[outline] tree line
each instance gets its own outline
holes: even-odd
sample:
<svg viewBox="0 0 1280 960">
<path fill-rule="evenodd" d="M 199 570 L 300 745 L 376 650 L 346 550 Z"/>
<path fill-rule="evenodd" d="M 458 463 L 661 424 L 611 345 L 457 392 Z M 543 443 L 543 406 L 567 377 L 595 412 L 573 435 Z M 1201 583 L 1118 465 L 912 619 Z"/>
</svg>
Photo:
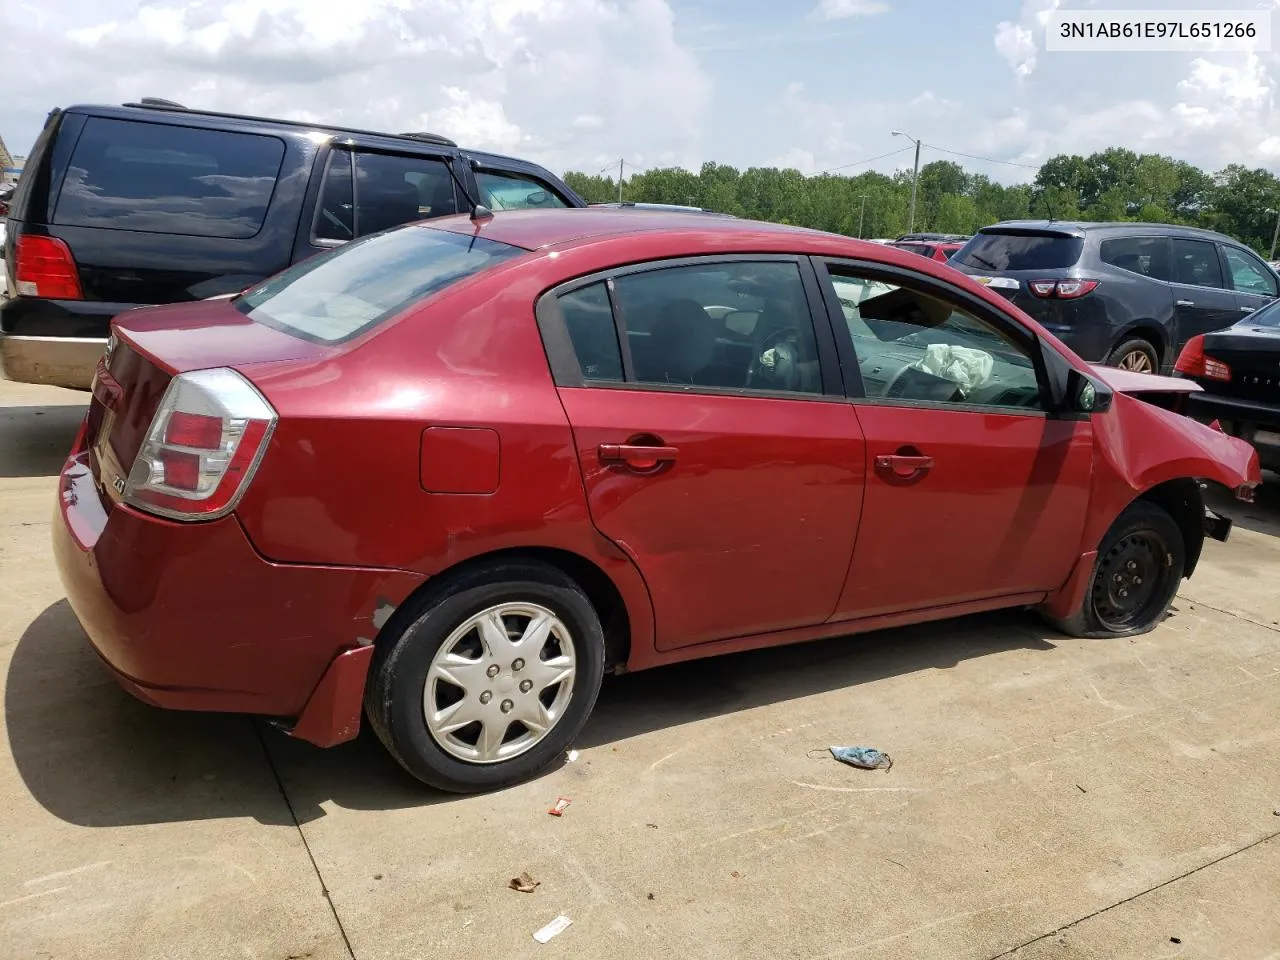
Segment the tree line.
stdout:
<svg viewBox="0 0 1280 960">
<path fill-rule="evenodd" d="M 1280 210 L 1280 179 L 1268 170 L 1235 163 L 1211 174 L 1187 162 L 1156 154 L 1139 154 L 1121 147 L 1082 156 L 1062 154 L 1047 160 L 1030 183 L 1003 185 L 951 161 L 934 161 L 920 167 L 914 230 L 966 234 L 1001 220 L 1038 219 L 1159 222 L 1209 228 L 1232 236 L 1269 256 Z M 681 168 L 652 169 L 632 174 L 621 184 L 624 200 L 697 206 L 743 217 L 791 224 L 854 236 L 892 238 L 908 231 L 912 171 L 908 169 L 889 175 L 871 171 L 852 176 L 826 173 L 807 177 L 798 170 L 755 166 L 744 171 L 707 161 L 697 173 Z M 610 176 L 568 172 L 564 179 L 589 202 L 617 201 L 619 183 Z"/>
</svg>

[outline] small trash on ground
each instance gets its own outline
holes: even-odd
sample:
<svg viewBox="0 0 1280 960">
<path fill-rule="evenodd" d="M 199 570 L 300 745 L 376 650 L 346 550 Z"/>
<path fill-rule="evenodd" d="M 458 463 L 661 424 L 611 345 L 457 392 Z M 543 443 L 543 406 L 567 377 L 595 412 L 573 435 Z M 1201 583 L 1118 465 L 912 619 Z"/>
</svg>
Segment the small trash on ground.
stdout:
<svg viewBox="0 0 1280 960">
<path fill-rule="evenodd" d="M 560 915 L 533 934 L 533 938 L 539 943 L 544 944 L 554 937 L 560 934 L 572 924 L 572 920 L 566 916 Z"/>
<path fill-rule="evenodd" d="M 541 882 L 535 879 L 527 872 L 523 872 L 517 877 L 510 878 L 508 885 L 510 889 L 523 893 L 533 893 Z"/>
<path fill-rule="evenodd" d="M 566 762 L 570 763 L 574 762 L 578 759 L 579 755 L 579 751 L 575 749 L 568 751 L 566 758 Z"/>
<path fill-rule="evenodd" d="M 1181 944 L 1181 939 L 1175 936 L 1169 938 L 1171 943 L 1176 944 Z"/>
<path fill-rule="evenodd" d="M 655 900 L 655 894 L 651 892 L 650 892 L 648 893 L 647 894 L 647 900 L 651 901 Z"/>
<path fill-rule="evenodd" d="M 548 814 L 558 817 L 561 817 L 571 802 L 571 798 L 562 797 L 558 797 L 554 805 L 548 810 Z"/>
<path fill-rule="evenodd" d="M 892 760 L 890 756 L 874 748 L 857 746 L 830 746 L 830 751 L 833 757 L 839 761 L 861 769 L 885 769 L 886 771 L 892 767 Z"/>
</svg>

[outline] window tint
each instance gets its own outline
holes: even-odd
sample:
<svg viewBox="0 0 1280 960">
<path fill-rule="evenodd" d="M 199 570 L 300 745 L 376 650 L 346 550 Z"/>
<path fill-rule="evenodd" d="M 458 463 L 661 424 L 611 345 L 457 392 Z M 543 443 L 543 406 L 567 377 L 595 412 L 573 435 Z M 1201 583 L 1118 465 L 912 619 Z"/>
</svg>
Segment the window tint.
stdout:
<svg viewBox="0 0 1280 960">
<path fill-rule="evenodd" d="M 262 228 L 284 153 L 284 142 L 272 137 L 95 117 L 87 120 L 77 143 L 58 200 L 54 220 L 58 224 L 225 238 L 249 238 Z"/>
<path fill-rule="evenodd" d="M 453 176 L 443 160 L 372 153 L 355 153 L 356 236 L 363 236 L 409 222 L 457 213 Z"/>
<path fill-rule="evenodd" d="M 1220 288 L 1224 286 L 1216 245 L 1211 242 L 1178 238 L 1170 238 L 1172 269 L 1171 274 L 1173 282 L 1191 285 Z"/>
<path fill-rule="evenodd" d="M 981 319 L 932 296 L 911 289 L 852 274 L 833 274 L 832 282 L 853 340 L 866 395 L 869 399 L 973 404 L 987 406 L 1044 409 L 1030 349 Z"/>
<path fill-rule="evenodd" d="M 558 300 L 572 345 L 585 380 L 623 381 L 623 366 L 611 307 L 605 284 L 600 282 L 563 295 Z"/>
<path fill-rule="evenodd" d="M 351 154 L 345 150 L 333 150 L 327 162 L 318 205 L 314 231 L 315 238 L 322 240 L 348 241 L 354 238 L 354 199 L 352 183 L 352 167 Z"/>
<path fill-rule="evenodd" d="M 536 180 L 509 173 L 502 174 L 476 170 L 475 175 L 483 204 L 493 210 L 564 207 L 569 206 L 561 197 Z"/>
<path fill-rule="evenodd" d="M 1160 280 L 1168 280 L 1170 276 L 1168 239 L 1159 237 L 1127 237 L 1103 240 L 1100 245 L 1100 258 L 1103 262 L 1134 273 Z"/>
<path fill-rule="evenodd" d="M 822 389 L 814 329 L 798 266 L 790 262 L 749 262 L 674 267 L 618 277 L 614 282 L 614 296 L 628 339 L 635 380 L 642 383 L 819 394 Z"/>
<path fill-rule="evenodd" d="M 1006 271 L 1058 269 L 1072 266 L 1078 261 L 1083 248 L 1083 238 L 1058 234 L 1045 235 L 981 232 L 970 241 L 952 259 L 966 266 L 978 269 Z"/>
<path fill-rule="evenodd" d="M 1231 247 L 1223 248 L 1231 276 L 1233 287 L 1237 291 L 1274 297 L 1277 293 L 1277 278 L 1261 262 Z"/>
<path fill-rule="evenodd" d="M 523 253 L 522 249 L 481 237 L 467 237 L 419 226 L 370 237 L 304 260 L 237 298 L 234 305 L 251 319 L 311 339 L 334 343 L 358 334 L 454 282 Z"/>
<path fill-rule="evenodd" d="M 1244 320 L 1240 321 L 1240 325 L 1273 328 L 1280 327 L 1280 301 L 1275 301 L 1260 308 L 1255 312 L 1250 314 Z"/>
</svg>

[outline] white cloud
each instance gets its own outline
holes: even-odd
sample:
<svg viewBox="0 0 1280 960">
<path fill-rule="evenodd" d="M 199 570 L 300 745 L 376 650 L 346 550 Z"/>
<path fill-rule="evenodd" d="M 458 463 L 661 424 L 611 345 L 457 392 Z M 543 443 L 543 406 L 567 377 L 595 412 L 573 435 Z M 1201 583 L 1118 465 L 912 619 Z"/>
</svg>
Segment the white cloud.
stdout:
<svg viewBox="0 0 1280 960">
<path fill-rule="evenodd" d="M 0 3 L 0 128 L 15 145 L 27 146 L 50 108 L 77 102 L 123 102 L 151 94 L 199 107 L 398 131 L 429 128 L 475 148 L 513 152 L 556 169 L 587 166 L 596 155 L 622 156 L 641 164 L 665 155 L 687 164 L 700 163 L 702 131 L 712 88 L 696 57 L 675 40 L 673 12 L 667 0 L 308 0 L 66 0 L 38 6 L 34 0 L 6 0 Z M 29 70 L 30 50 L 42 50 L 40 70 Z"/>
<path fill-rule="evenodd" d="M 996 49 L 1019 77 L 1029 76 L 1036 68 L 1039 50 L 1038 39 L 1042 39 L 1049 15 L 1059 7 L 1061 0 L 1023 0 L 1018 22 L 1006 21 L 998 22 L 993 40 Z"/>
<path fill-rule="evenodd" d="M 793 147 L 784 153 L 767 161 L 762 165 L 782 169 L 795 169 L 806 175 L 810 175 L 819 171 L 818 163 L 812 151 L 798 147 Z"/>
<path fill-rule="evenodd" d="M 825 20 L 845 19 L 860 16 L 868 16 L 886 13 L 890 8 L 890 4 L 881 0 L 822 0 L 812 12 L 812 16 Z"/>
</svg>

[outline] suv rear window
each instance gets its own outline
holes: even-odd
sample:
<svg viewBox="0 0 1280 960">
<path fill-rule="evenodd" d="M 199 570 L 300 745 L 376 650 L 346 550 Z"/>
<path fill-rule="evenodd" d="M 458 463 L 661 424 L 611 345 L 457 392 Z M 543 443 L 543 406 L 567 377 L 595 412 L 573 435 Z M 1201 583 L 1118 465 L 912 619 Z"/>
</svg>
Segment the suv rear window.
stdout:
<svg viewBox="0 0 1280 960">
<path fill-rule="evenodd" d="M 73 152 L 53 217 L 56 224 L 196 236 L 242 239 L 254 236 L 262 227 L 279 172 L 285 149 L 283 141 L 269 136 L 93 117 L 87 120 Z"/>
<path fill-rule="evenodd" d="M 953 257 L 953 261 L 972 268 L 1003 271 L 1060 269 L 1073 266 L 1080 257 L 1084 243 L 1082 238 L 1059 234 L 1041 234 L 981 232 Z"/>
<path fill-rule="evenodd" d="M 464 236 L 421 226 L 407 226 L 389 232 L 373 235 L 303 260 L 236 299 L 235 306 L 251 319 L 303 338 L 324 343 L 336 343 L 354 337 L 430 295 L 466 277 L 526 252 L 520 248 L 481 237 Z"/>
</svg>

